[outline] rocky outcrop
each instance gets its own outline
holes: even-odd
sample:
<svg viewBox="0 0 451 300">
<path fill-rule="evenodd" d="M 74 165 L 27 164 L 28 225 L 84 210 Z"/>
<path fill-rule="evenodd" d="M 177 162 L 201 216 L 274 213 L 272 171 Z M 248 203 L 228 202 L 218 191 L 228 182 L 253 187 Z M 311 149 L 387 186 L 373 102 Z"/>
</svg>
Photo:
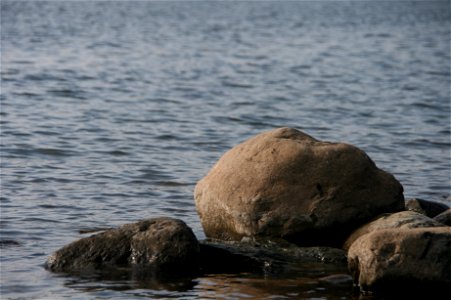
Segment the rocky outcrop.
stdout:
<svg viewBox="0 0 451 300">
<path fill-rule="evenodd" d="M 442 224 L 447 226 L 451 226 L 451 209 L 448 209 L 434 217 L 434 220 L 441 223 Z"/>
<path fill-rule="evenodd" d="M 414 211 L 422 214 L 432 218 L 448 209 L 450 207 L 443 203 L 431 201 L 415 198 L 407 200 L 405 205 L 407 210 Z"/>
<path fill-rule="evenodd" d="M 361 237 L 352 244 L 348 252 L 348 267 L 353 276 L 355 284 L 359 286 L 361 290 L 377 293 L 390 293 L 394 291 L 411 292 L 426 291 L 430 295 L 439 292 L 449 291 L 449 287 L 451 283 L 451 227 L 435 227 L 433 228 L 395 229 L 385 229 L 372 232 Z"/>
<path fill-rule="evenodd" d="M 182 279 L 187 275 L 214 274 L 237 274 L 243 272 L 268 276 L 289 276 L 293 274 L 311 273 L 316 272 L 320 276 L 346 273 L 347 267 L 347 262 L 345 250 L 327 247 L 299 247 L 284 240 L 266 240 L 259 241 L 252 239 L 245 240 L 238 242 L 230 242 L 210 240 L 197 241 L 189 227 L 180 220 L 169 218 L 155 218 L 121 226 L 115 229 L 110 229 L 95 235 L 78 240 L 62 248 L 49 257 L 46 263 L 46 268 L 51 271 L 58 272 L 63 272 L 90 278 L 114 280 L 126 277 L 142 282 L 149 280 L 156 284 L 165 284 L 167 278 L 171 281 Z"/>
<path fill-rule="evenodd" d="M 403 187 L 391 174 L 377 168 L 373 161 L 361 150 L 349 144 L 339 143 L 323 142 L 293 128 L 279 128 L 256 136 L 226 152 L 205 177 L 198 182 L 194 192 L 196 205 L 205 233 L 208 237 L 226 240 L 239 240 L 244 236 L 280 237 L 300 245 L 323 245 L 334 246 L 341 245 L 347 235 L 356 227 L 382 213 L 399 211 L 404 208 Z"/>
<path fill-rule="evenodd" d="M 132 268 L 135 274 L 141 273 L 146 275 L 153 274 L 174 274 L 179 275 L 197 272 L 199 268 L 199 244 L 191 229 L 182 221 L 177 219 L 163 217 L 144 220 L 136 223 L 128 224 L 102 232 L 98 234 L 78 240 L 60 249 L 50 256 L 46 263 L 46 268 L 51 271 L 58 272 L 65 272 L 79 274 L 87 274 L 107 269 Z"/>
<path fill-rule="evenodd" d="M 363 235 L 367 234 L 371 232 L 383 229 L 396 228 L 414 228 L 435 227 L 439 227 L 443 226 L 443 224 L 422 214 L 412 211 L 405 211 L 391 214 L 384 214 L 376 218 L 370 222 L 364 225 L 357 229 L 348 237 L 343 246 L 345 250 L 349 249 L 353 242 Z"/>
</svg>

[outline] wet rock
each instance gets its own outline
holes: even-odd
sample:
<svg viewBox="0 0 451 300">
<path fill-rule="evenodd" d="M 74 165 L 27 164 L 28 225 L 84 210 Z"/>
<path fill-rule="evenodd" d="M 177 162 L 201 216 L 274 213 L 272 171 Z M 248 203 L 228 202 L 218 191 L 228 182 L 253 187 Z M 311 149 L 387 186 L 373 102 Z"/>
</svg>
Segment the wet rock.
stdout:
<svg viewBox="0 0 451 300">
<path fill-rule="evenodd" d="M 448 209 L 434 217 L 434 220 L 441 223 L 442 224 L 447 226 L 451 226 L 451 209 Z"/>
<path fill-rule="evenodd" d="M 412 292 L 425 291 L 429 294 L 448 291 L 451 283 L 451 227 L 434 227 L 432 228 L 397 229 L 385 229 L 372 232 L 361 237 L 354 242 L 348 251 L 348 266 L 355 282 L 363 292 L 384 293 L 389 294 L 393 291 Z"/>
<path fill-rule="evenodd" d="M 240 273 L 245 272 L 259 274 L 278 276 L 293 274 L 298 275 L 308 272 L 318 272 L 322 274 L 327 270 L 326 272 L 330 273 L 347 271 L 347 259 L 346 254 L 342 249 L 327 247 L 302 247 L 283 241 L 271 241 L 265 240 L 261 242 L 252 241 L 246 242 L 229 242 L 214 240 L 200 241 L 201 265 L 202 273 Z"/>
<path fill-rule="evenodd" d="M 440 227 L 444 225 L 441 223 L 422 214 L 412 211 L 405 211 L 391 214 L 384 214 L 377 217 L 373 220 L 357 229 L 348 237 L 343 246 L 343 249 L 348 250 L 354 241 L 363 235 L 371 232 L 383 229 L 396 228 L 411 228 L 434 227 Z"/>
<path fill-rule="evenodd" d="M 407 210 L 414 211 L 425 215 L 432 218 L 450 208 L 449 207 L 449 206 L 443 203 L 414 198 L 412 199 L 407 200 L 405 205 Z"/>
<path fill-rule="evenodd" d="M 195 193 L 196 205 L 206 236 L 224 240 L 240 240 L 244 236 L 258 236 L 283 238 L 299 245 L 314 245 L 341 246 L 347 235 L 359 225 L 382 213 L 399 211 L 404 208 L 403 187 L 392 175 L 377 168 L 373 161 L 361 150 L 351 145 L 340 143 L 323 142 L 292 128 L 279 128 L 256 136 L 226 152 L 205 177 L 196 184 Z"/>
<path fill-rule="evenodd" d="M 118 272 L 124 269 L 132 269 L 136 277 L 147 274 L 186 274 L 198 272 L 199 264 L 199 244 L 191 229 L 181 220 L 163 217 L 144 220 L 136 223 L 128 224 L 102 232 L 98 234 L 78 240 L 60 249 L 50 256 L 46 263 L 46 267 L 49 271 L 82 274 L 88 274 L 103 270 Z"/>
</svg>

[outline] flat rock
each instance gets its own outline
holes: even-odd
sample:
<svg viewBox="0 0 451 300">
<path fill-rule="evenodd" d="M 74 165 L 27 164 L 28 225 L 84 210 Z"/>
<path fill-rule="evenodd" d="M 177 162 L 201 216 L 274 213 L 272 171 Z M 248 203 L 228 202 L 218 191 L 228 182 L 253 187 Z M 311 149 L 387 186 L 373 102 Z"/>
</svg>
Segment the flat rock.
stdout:
<svg viewBox="0 0 451 300">
<path fill-rule="evenodd" d="M 245 272 L 270 276 L 298 276 L 304 274 L 307 276 L 324 276 L 324 271 L 328 274 L 333 274 L 347 272 L 347 259 L 345 251 L 341 249 L 329 247 L 302 247 L 283 241 L 269 241 L 257 242 L 253 241 L 247 242 L 227 242 L 215 240 L 205 240 L 200 242 L 201 264 L 201 269 L 203 273 L 240 273 Z"/>
<path fill-rule="evenodd" d="M 225 153 L 204 178 L 197 183 L 194 194 L 197 210 L 207 237 L 224 240 L 239 240 L 243 237 L 268 237 L 282 238 L 299 245 L 314 246 L 341 246 L 348 234 L 357 227 L 382 213 L 399 211 L 404 209 L 403 187 L 392 175 L 376 167 L 375 163 L 361 150 L 349 144 L 325 142 L 317 140 L 303 132 L 290 128 L 279 128 L 256 136 L 234 147 Z"/>
</svg>

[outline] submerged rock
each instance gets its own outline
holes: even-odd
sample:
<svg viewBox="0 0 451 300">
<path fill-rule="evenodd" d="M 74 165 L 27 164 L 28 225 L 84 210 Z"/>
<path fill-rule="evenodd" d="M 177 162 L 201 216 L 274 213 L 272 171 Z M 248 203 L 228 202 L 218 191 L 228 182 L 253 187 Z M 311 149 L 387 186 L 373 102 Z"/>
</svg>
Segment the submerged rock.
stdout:
<svg viewBox="0 0 451 300">
<path fill-rule="evenodd" d="M 422 214 L 432 218 L 450 208 L 449 207 L 449 206 L 443 203 L 442 203 L 431 201 L 415 198 L 407 200 L 405 205 L 407 210 L 414 211 Z"/>
<path fill-rule="evenodd" d="M 431 295 L 436 292 L 450 291 L 451 277 L 451 227 L 435 227 L 434 228 L 394 229 L 385 229 L 372 232 L 361 237 L 354 242 L 348 251 L 348 267 L 353 276 L 355 284 L 364 292 L 385 293 L 389 294 L 393 291 L 412 292 L 419 292 L 424 291 Z"/>
<path fill-rule="evenodd" d="M 253 241 L 241 242 L 227 242 L 215 240 L 200 241 L 201 265 L 201 269 L 203 273 L 239 273 L 246 272 L 250 273 L 277 276 L 286 276 L 290 274 L 296 276 L 309 273 L 310 277 L 315 271 L 322 275 L 326 272 L 328 274 L 342 273 L 347 271 L 347 260 L 346 253 L 342 249 L 327 247 L 300 247 L 282 240 L 257 242 Z"/>
<path fill-rule="evenodd" d="M 347 250 L 351 247 L 352 243 L 360 237 L 371 232 L 383 229 L 396 228 L 409 228 L 440 227 L 444 225 L 441 223 L 422 214 L 412 211 L 404 211 L 400 212 L 391 214 L 384 214 L 376 218 L 372 221 L 364 225 L 357 229 L 348 237 L 343 246 L 344 249 Z"/>
<path fill-rule="evenodd" d="M 103 270 L 118 270 L 122 268 L 132 268 L 134 273 L 151 274 L 188 274 L 197 272 L 199 268 L 199 244 L 192 231 L 183 221 L 171 218 L 162 217 L 149 219 L 105 231 L 95 235 L 78 240 L 58 250 L 49 257 L 46 263 L 46 267 L 49 271 L 82 274 L 87 274 Z"/>
<path fill-rule="evenodd" d="M 300 245 L 317 245 L 340 246 L 348 234 L 359 225 L 382 213 L 401 211 L 404 207 L 403 187 L 391 174 L 377 168 L 373 161 L 361 150 L 349 144 L 339 143 L 323 142 L 293 128 L 279 128 L 256 136 L 226 152 L 203 179 L 197 183 L 194 194 L 197 210 L 207 237 L 225 240 L 240 240 L 245 236 L 257 236 L 282 238 Z"/>
</svg>

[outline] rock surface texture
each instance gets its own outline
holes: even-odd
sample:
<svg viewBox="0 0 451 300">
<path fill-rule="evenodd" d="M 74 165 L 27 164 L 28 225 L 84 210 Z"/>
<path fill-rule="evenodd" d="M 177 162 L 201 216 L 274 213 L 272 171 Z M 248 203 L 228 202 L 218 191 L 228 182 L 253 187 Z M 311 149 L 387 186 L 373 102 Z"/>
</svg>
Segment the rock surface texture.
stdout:
<svg viewBox="0 0 451 300">
<path fill-rule="evenodd" d="M 136 268 L 144 272 L 165 273 L 182 273 L 196 271 L 199 267 L 199 244 L 191 229 L 182 221 L 177 219 L 163 217 L 144 220 L 136 223 L 126 224 L 115 229 L 111 229 L 95 235 L 78 240 L 60 249 L 50 256 L 46 264 L 46 268 L 54 272 L 88 273 L 107 268 L 128 267 Z"/>
<path fill-rule="evenodd" d="M 236 146 L 224 154 L 205 177 L 199 181 L 195 189 L 195 202 L 205 233 L 209 237 L 226 240 L 239 240 L 245 236 L 280 237 L 300 245 L 319 245 L 340 246 L 346 236 L 356 227 L 382 213 L 401 211 L 404 207 L 403 188 L 399 182 L 390 174 L 376 167 L 373 161 L 361 150 L 349 144 L 339 143 L 323 142 L 293 128 L 279 128 L 256 136 Z"/>
<path fill-rule="evenodd" d="M 451 227 L 436 227 L 434 228 L 397 229 L 388 229 L 380 230 L 364 235 L 353 243 L 348 253 L 348 267 L 353 276 L 355 284 L 359 285 L 361 290 L 379 293 L 394 291 L 407 292 L 425 291 L 431 295 L 436 292 L 449 291 L 451 282 Z"/>
<path fill-rule="evenodd" d="M 353 242 L 363 235 L 375 231 L 383 229 L 396 228 L 414 228 L 435 227 L 439 227 L 443 226 L 443 224 L 422 214 L 412 211 L 403 211 L 398 213 L 388 214 L 384 214 L 380 216 L 368 223 L 355 230 L 347 239 L 343 247 L 346 251 L 349 249 Z"/>
</svg>

